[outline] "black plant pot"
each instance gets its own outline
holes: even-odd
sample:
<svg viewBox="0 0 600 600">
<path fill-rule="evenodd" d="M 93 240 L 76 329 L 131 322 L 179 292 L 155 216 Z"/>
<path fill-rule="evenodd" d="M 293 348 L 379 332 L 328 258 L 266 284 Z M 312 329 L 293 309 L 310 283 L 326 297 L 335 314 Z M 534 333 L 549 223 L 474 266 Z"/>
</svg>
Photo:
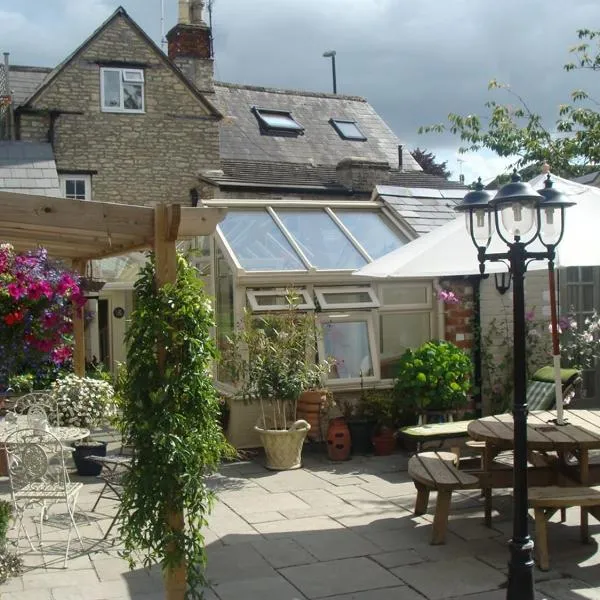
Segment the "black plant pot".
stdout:
<svg viewBox="0 0 600 600">
<path fill-rule="evenodd" d="M 79 475 L 86 476 L 98 476 L 101 472 L 103 466 L 87 459 L 88 456 L 106 456 L 107 446 L 108 442 L 95 440 L 79 444 L 74 444 L 74 449 L 73 458 Z"/>
<path fill-rule="evenodd" d="M 375 425 L 374 421 L 363 419 L 351 419 L 346 422 L 350 431 L 351 441 L 351 450 L 352 454 L 363 455 L 372 454 L 374 450 L 372 442 L 372 437 Z"/>
</svg>

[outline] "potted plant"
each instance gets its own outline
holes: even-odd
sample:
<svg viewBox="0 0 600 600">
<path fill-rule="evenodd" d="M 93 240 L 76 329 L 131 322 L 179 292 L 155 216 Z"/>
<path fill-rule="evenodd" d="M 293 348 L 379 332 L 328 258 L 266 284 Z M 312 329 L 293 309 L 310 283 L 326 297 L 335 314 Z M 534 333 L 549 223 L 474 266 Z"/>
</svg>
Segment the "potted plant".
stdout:
<svg viewBox="0 0 600 600">
<path fill-rule="evenodd" d="M 378 390 L 374 389 L 367 392 L 364 402 L 375 421 L 375 425 L 372 437 L 372 441 L 375 454 L 380 456 L 392 454 L 396 447 L 396 409 L 392 390 L 386 389 Z"/>
<path fill-rule="evenodd" d="M 116 416 L 116 406 L 113 385 L 103 380 L 85 377 L 79 377 L 73 374 L 69 374 L 60 378 L 52 384 L 51 389 L 52 399 L 56 402 L 59 421 L 61 426 L 70 426 L 91 429 L 109 421 Z M 73 443 L 75 449 L 73 456 L 78 474 L 83 475 L 99 475 L 102 467 L 85 458 L 92 455 L 106 456 L 107 442 L 93 439 L 88 439 Z"/>
<path fill-rule="evenodd" d="M 222 355 L 222 364 L 237 389 L 236 396 L 246 402 L 260 402 L 260 417 L 255 429 L 258 433 L 265 450 L 267 468 L 278 470 L 294 469 L 301 467 L 301 450 L 311 424 L 304 420 L 296 420 L 297 400 L 302 391 L 317 388 L 329 369 L 329 361 L 317 361 L 315 345 L 317 326 L 314 315 L 300 312 L 292 303 L 287 311 L 258 316 L 247 313 L 236 331 L 227 338 Z"/>
<path fill-rule="evenodd" d="M 0 584 L 5 583 L 9 577 L 17 576 L 21 574 L 23 565 L 22 559 L 14 553 L 7 550 L 7 535 L 11 519 L 13 515 L 13 504 L 6 500 L 0 500 Z"/>
<path fill-rule="evenodd" d="M 467 405 L 473 366 L 471 359 L 466 353 L 452 343 L 442 340 L 425 342 L 416 350 L 408 349 L 400 359 L 394 387 L 394 393 L 399 409 L 413 409 L 420 415 L 424 415 L 431 411 L 438 413 L 451 413 L 463 408 Z"/>
</svg>

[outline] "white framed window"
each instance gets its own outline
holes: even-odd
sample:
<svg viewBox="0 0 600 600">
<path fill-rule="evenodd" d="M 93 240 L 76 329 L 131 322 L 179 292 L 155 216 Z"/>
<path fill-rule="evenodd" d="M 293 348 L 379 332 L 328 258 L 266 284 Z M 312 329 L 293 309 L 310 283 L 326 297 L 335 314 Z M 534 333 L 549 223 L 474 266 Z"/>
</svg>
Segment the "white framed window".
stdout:
<svg viewBox="0 0 600 600">
<path fill-rule="evenodd" d="M 319 355 L 335 360 L 329 374 L 329 382 L 356 382 L 374 380 L 379 377 L 379 366 L 372 315 L 368 313 L 323 314 L 320 319 L 322 330 L 322 335 L 319 341 Z"/>
<path fill-rule="evenodd" d="M 341 286 L 337 287 L 315 287 L 315 294 L 322 310 L 339 309 L 374 308 L 379 307 L 379 302 L 374 290 L 368 286 Z"/>
<path fill-rule="evenodd" d="M 433 296 L 432 285 L 428 283 L 396 283 L 392 284 L 380 284 L 379 289 L 379 296 L 381 299 L 382 309 L 401 309 L 405 310 L 424 309 L 429 309 L 433 308 Z"/>
<path fill-rule="evenodd" d="M 401 357 L 408 348 L 417 348 L 427 341 L 432 340 L 433 324 L 433 319 L 431 311 L 410 312 L 390 311 L 381 311 L 379 315 L 379 351 L 381 379 L 392 379 L 396 376 L 399 361 Z"/>
<path fill-rule="evenodd" d="M 287 310 L 291 306 L 290 301 L 292 292 L 296 297 L 294 306 L 298 309 L 305 310 L 314 310 L 315 306 L 313 301 L 306 289 L 295 289 L 292 291 L 279 288 L 277 289 L 246 290 L 246 295 L 251 309 L 256 312 L 265 311 Z"/>
<path fill-rule="evenodd" d="M 62 193 L 65 198 L 80 200 L 92 200 L 91 179 L 91 175 L 59 174 L 59 180 Z"/>
<path fill-rule="evenodd" d="M 101 68 L 101 107 L 103 112 L 123 112 L 144 113 L 144 73 L 142 69 L 115 68 L 107 68 Z"/>
</svg>

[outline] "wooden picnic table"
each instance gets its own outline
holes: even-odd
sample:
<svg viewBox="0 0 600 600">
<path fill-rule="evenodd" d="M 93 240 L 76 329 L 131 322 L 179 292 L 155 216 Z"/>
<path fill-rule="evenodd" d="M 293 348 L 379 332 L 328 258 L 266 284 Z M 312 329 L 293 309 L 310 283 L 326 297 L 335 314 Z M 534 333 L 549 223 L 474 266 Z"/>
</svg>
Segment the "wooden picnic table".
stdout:
<svg viewBox="0 0 600 600">
<path fill-rule="evenodd" d="M 564 411 L 566 425 L 557 425 L 554 421 L 556 417 L 556 411 L 536 411 L 529 413 L 527 420 L 527 448 L 530 453 L 536 452 L 541 460 L 547 453 L 556 452 L 559 459 L 557 463 L 562 473 L 577 483 L 587 485 L 600 477 L 600 472 L 591 473 L 589 461 L 589 450 L 600 449 L 600 411 L 575 409 Z M 507 413 L 482 418 L 471 422 L 468 427 L 468 433 L 473 439 L 486 442 L 488 462 L 492 460 L 495 452 L 513 448 L 514 426 L 512 414 Z M 577 458 L 577 464 L 573 463 L 572 457 Z M 484 470 L 491 466 L 484 464 Z"/>
</svg>

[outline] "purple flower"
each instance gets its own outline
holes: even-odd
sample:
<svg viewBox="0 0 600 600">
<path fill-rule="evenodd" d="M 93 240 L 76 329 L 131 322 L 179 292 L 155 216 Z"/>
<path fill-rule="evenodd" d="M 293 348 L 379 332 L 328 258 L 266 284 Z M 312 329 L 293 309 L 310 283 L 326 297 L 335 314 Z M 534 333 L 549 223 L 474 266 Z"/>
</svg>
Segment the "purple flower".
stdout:
<svg viewBox="0 0 600 600">
<path fill-rule="evenodd" d="M 460 300 L 456 294 L 452 291 L 443 289 L 440 289 L 437 293 L 438 300 L 442 301 L 448 304 L 459 304 Z"/>
<path fill-rule="evenodd" d="M 526 311 L 525 316 L 526 321 L 531 323 L 532 322 L 535 320 L 535 309 L 530 309 L 532 310 Z"/>
</svg>

